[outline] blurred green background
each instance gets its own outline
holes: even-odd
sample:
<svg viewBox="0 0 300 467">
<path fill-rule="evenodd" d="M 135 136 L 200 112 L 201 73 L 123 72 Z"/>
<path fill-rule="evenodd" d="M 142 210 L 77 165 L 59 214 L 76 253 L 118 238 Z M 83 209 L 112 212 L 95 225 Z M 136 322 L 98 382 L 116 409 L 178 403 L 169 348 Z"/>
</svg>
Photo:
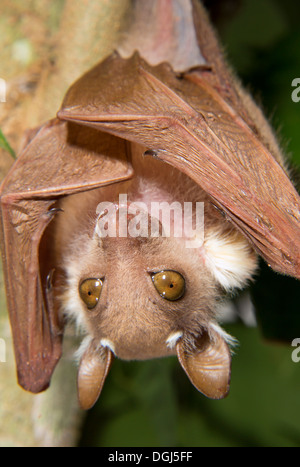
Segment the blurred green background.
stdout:
<svg viewBox="0 0 300 467">
<path fill-rule="evenodd" d="M 256 310 L 258 327 L 248 327 L 240 320 L 224 325 L 225 329 L 240 341 L 233 360 L 231 392 L 224 401 L 210 401 L 195 390 L 174 358 L 145 362 L 114 362 L 97 405 L 88 414 L 82 431 L 81 446 L 192 446 L 300 446 L 300 364 L 292 361 L 292 340 L 300 336 L 300 287 L 298 281 L 277 275 L 262 264 L 261 272 L 251 291 Z M 207 0 L 230 62 L 246 86 L 261 104 L 277 132 L 288 161 L 295 182 L 299 188 L 300 146 L 300 103 L 294 103 L 291 98 L 293 78 L 300 77 L 300 2 L 292 0 L 223 0 L 219 1 Z"/>
</svg>

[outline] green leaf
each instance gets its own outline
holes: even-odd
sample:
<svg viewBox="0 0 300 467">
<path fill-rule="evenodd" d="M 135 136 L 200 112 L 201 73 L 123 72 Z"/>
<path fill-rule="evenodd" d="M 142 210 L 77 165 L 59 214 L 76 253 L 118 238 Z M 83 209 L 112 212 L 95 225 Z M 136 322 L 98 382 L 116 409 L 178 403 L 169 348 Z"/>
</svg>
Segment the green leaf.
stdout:
<svg viewBox="0 0 300 467">
<path fill-rule="evenodd" d="M 9 152 L 14 159 L 16 159 L 16 155 L 14 151 L 9 144 L 7 140 L 3 134 L 2 130 L 0 128 L 0 147 L 5 150 Z"/>
</svg>

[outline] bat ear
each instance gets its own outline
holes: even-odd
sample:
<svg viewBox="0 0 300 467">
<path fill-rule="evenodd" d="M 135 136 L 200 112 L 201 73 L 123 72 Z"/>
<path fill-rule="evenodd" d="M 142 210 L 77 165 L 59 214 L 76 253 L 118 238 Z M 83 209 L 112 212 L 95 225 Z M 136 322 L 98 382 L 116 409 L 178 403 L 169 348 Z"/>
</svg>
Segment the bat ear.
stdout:
<svg viewBox="0 0 300 467">
<path fill-rule="evenodd" d="M 87 349 L 84 353 L 81 359 L 78 372 L 77 386 L 79 403 L 82 409 L 87 410 L 91 408 L 95 404 L 99 397 L 113 360 L 113 354 L 108 347 L 97 347 L 94 339 L 89 345 Z"/>
<path fill-rule="evenodd" d="M 208 333 L 207 331 L 194 341 L 192 348 L 182 339 L 176 344 L 176 350 L 179 362 L 193 385 L 206 396 L 212 399 L 221 399 L 227 396 L 229 391 L 231 368 L 231 356 L 229 347 L 223 336 L 213 330 Z"/>
</svg>

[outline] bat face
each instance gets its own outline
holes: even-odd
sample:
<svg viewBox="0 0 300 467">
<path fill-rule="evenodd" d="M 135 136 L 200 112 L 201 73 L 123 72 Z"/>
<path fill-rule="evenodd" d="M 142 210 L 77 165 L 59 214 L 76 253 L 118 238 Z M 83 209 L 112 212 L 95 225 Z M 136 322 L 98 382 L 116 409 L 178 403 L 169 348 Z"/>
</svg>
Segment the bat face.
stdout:
<svg viewBox="0 0 300 467">
<path fill-rule="evenodd" d="M 62 305 L 61 310 L 67 317 L 75 319 L 78 327 L 86 336 L 78 353 L 82 360 L 80 368 L 91 368 L 91 361 L 99 359 L 103 377 L 99 378 L 99 361 L 95 370 L 86 376 L 86 370 L 79 370 L 79 398 L 82 406 L 88 408 L 100 394 L 99 385 L 107 371 L 108 355 L 127 360 L 148 359 L 177 354 L 192 381 L 194 373 L 199 374 L 199 369 L 188 368 L 183 355 L 188 352 L 189 357 L 199 361 L 198 366 L 206 359 L 211 370 L 204 370 L 208 381 L 216 375 L 211 369 L 220 364 L 220 358 L 224 359 L 220 380 L 209 388 L 201 381 L 194 382 L 197 388 L 211 397 L 223 397 L 227 394 L 230 374 L 230 337 L 218 327 L 216 320 L 222 290 L 244 285 L 251 277 L 256 268 L 256 256 L 246 240 L 228 224 L 213 206 L 201 188 L 178 170 L 173 170 L 171 179 L 168 166 L 156 160 L 143 156 L 145 148 L 131 144 L 131 159 L 135 175 L 131 181 L 65 198 L 59 205 L 60 209 L 52 226 L 52 237 L 56 239 L 55 252 L 59 268 L 64 270 L 65 281 L 62 289 L 55 291 Z M 193 209 L 196 205 L 196 201 L 204 207 L 199 230 L 195 228 L 194 237 L 203 233 L 203 238 L 191 247 L 184 232 L 176 237 L 174 228 L 184 217 L 184 209 L 188 202 Z M 151 217 L 151 209 L 158 199 L 160 204 L 160 219 Z M 91 380 L 97 385 L 96 394 L 91 402 Z M 182 206 L 178 217 L 169 207 Z M 167 236 L 168 220 L 173 227 Z M 107 227 L 106 232 L 99 227 L 100 222 Z M 159 229 L 150 230 L 153 224 Z M 109 209 L 98 209 L 101 205 Z M 205 346 L 209 346 L 209 351 L 205 352 Z M 123 218 L 125 222 L 120 230 Z M 216 351 L 221 342 L 221 349 Z"/>
</svg>

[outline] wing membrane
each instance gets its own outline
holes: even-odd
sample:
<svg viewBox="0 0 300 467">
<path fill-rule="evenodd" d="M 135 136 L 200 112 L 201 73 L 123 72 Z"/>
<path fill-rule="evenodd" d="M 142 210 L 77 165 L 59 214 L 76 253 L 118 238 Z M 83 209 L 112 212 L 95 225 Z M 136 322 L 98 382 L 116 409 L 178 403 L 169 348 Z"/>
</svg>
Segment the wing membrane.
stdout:
<svg viewBox="0 0 300 467">
<path fill-rule="evenodd" d="M 6 283 L 7 299 L 13 336 L 19 382 L 24 388 L 33 392 L 39 392 L 47 388 L 54 368 L 61 356 L 62 334 L 63 325 L 53 296 L 53 290 L 47 284 L 47 279 L 53 266 L 50 261 L 51 251 L 49 250 L 47 258 L 41 260 L 39 248 L 43 234 L 56 212 L 52 207 L 60 196 L 80 192 L 127 179 L 132 175 L 132 170 L 127 160 L 126 151 L 126 142 L 110 135 L 80 126 L 56 120 L 44 125 L 19 157 L 1 186 L 1 215 L 2 253 Z"/>
<path fill-rule="evenodd" d="M 158 157 L 184 172 L 199 184 L 213 199 L 216 204 L 249 239 L 271 267 L 280 272 L 300 278 L 300 198 L 284 170 L 258 136 L 234 109 L 206 79 L 207 72 L 195 71 L 178 77 L 166 63 L 152 68 L 137 53 L 125 61 L 115 54 L 86 74 L 71 87 L 58 114 L 59 118 L 90 126 L 144 145 L 155 151 Z"/>
</svg>

